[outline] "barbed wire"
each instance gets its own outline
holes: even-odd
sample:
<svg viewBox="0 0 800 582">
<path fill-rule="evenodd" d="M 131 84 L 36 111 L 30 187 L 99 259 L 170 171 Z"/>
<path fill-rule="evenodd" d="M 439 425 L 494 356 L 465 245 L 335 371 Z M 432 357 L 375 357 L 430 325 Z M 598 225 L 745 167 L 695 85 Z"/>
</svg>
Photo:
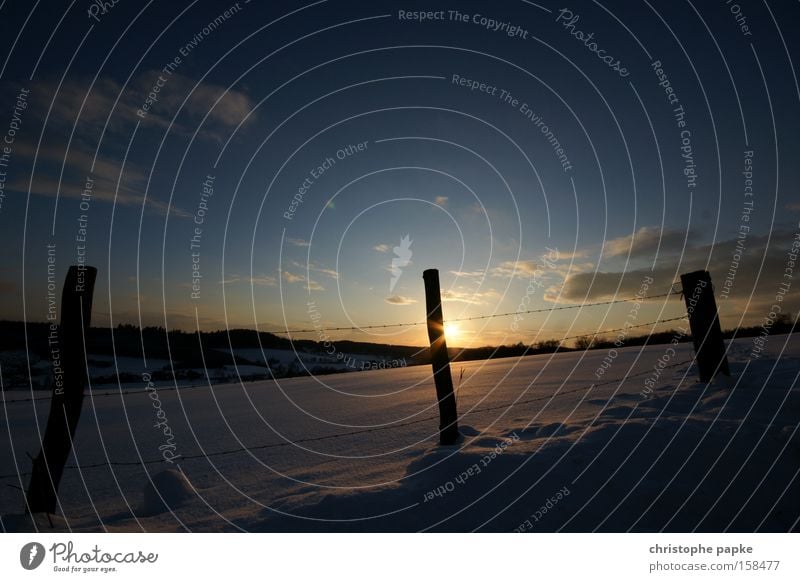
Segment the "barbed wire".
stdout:
<svg viewBox="0 0 800 582">
<path fill-rule="evenodd" d="M 436 414 L 401 423 L 355 430 L 346 432 L 265 444 L 248 447 L 241 447 L 199 454 L 181 456 L 181 460 L 194 460 L 204 458 L 210 458 L 254 451 L 285 447 L 300 444 L 341 438 L 401 428 L 438 419 L 440 415 Z M 624 382 L 630 379 L 650 374 L 652 370 L 648 369 L 635 374 L 627 374 L 621 378 L 610 380 L 559 392 L 551 395 L 545 395 L 498 405 L 474 408 L 459 417 L 460 421 L 472 414 L 514 407 L 586 391 L 605 385 Z M 65 465 L 64 470 L 82 470 L 109 467 L 139 466 L 156 464 L 165 462 L 163 458 L 155 458 L 137 461 L 105 461 L 91 464 L 79 465 Z M 20 478 L 30 476 L 32 472 L 24 472 L 11 474 L 0 475 L 0 479 Z M 664 366 L 663 369 L 669 369 L 692 363 L 694 358 Z"/>
<path fill-rule="evenodd" d="M 595 337 L 627 330 L 629 329 L 653 326 L 659 324 L 686 319 L 686 315 L 677 317 L 664 319 L 633 325 L 629 325 L 623 328 L 609 329 L 569 336 L 559 339 L 560 342 L 587 337 Z M 116 396 L 125 397 L 138 394 L 146 394 L 149 390 L 127 390 L 119 389 L 115 391 L 97 392 L 91 391 L 84 393 L 84 397 L 95 398 Z M 23 398 L 5 399 L 5 392 L 1 392 L 3 397 L 0 401 L 3 405 L 27 402 L 42 401 L 51 399 L 51 394 Z M 195 384 L 197 385 L 179 386 L 166 386 L 156 388 L 160 392 L 165 391 L 188 390 L 207 387 L 213 389 L 214 384 Z"/>
<path fill-rule="evenodd" d="M 376 329 L 400 327 L 409 327 L 425 325 L 427 321 L 412 322 L 389 324 L 375 324 L 362 326 L 340 327 L 314 328 L 291 330 L 293 329 L 260 331 L 260 333 L 266 333 L 274 335 L 310 333 L 317 332 L 322 333 L 332 331 L 356 331 L 368 329 Z"/>
<path fill-rule="evenodd" d="M 641 296 L 590 303 L 586 303 L 529 310 L 525 310 L 450 319 L 444 319 L 444 323 L 452 323 L 528 314 L 541 313 L 564 310 L 607 305 L 654 299 L 675 295 L 679 295 L 683 292 L 672 289 L 668 292 L 645 297 Z M 261 333 L 268 333 L 274 335 L 312 333 L 316 332 L 321 333 L 333 331 L 358 331 L 368 329 L 375 329 L 426 325 L 427 321 L 390 324 L 377 324 L 361 326 L 296 329 L 275 330 L 261 331 Z"/>
<path fill-rule="evenodd" d="M 561 339 L 560 341 L 564 341 L 586 337 L 588 336 L 595 337 L 627 330 L 628 329 L 638 328 L 652 326 L 659 324 L 681 320 L 685 320 L 687 318 L 686 314 L 681 316 L 658 320 L 640 324 L 625 326 L 627 327 L 605 330 L 603 330 L 596 332 L 585 333 L 573 336 L 569 336 Z"/>
<path fill-rule="evenodd" d="M 641 301 L 647 299 L 653 299 L 682 294 L 678 291 L 671 291 L 666 293 L 645 297 L 637 297 L 622 299 L 618 299 L 587 304 L 579 304 L 556 307 L 535 309 L 531 310 L 517 311 L 453 319 L 444 319 L 445 323 L 450 322 L 458 322 L 469 321 L 526 314 L 541 313 L 571 309 L 607 305 L 637 301 Z"/>
</svg>

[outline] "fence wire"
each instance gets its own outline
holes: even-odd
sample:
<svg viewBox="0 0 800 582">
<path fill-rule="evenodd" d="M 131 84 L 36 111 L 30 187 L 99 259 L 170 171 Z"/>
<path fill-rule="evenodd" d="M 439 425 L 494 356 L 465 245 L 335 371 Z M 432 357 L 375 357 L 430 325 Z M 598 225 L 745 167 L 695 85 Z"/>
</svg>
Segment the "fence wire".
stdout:
<svg viewBox="0 0 800 582">
<path fill-rule="evenodd" d="M 181 460 L 193 460 L 211 458 L 241 453 L 293 446 L 299 444 L 329 440 L 402 428 L 409 426 L 439 419 L 439 413 L 417 419 L 396 424 L 355 430 L 339 433 L 314 437 L 308 437 L 286 441 L 229 449 L 225 449 L 213 452 L 180 456 Z M 472 414 L 505 409 L 582 392 L 588 392 L 598 387 L 627 381 L 632 378 L 640 377 L 651 373 L 650 369 L 634 374 L 627 374 L 621 378 L 595 383 L 577 388 L 561 391 L 551 395 L 545 395 L 498 405 L 474 408 L 459 417 L 459 421 Z M 64 470 L 84 470 L 102 468 L 141 466 L 163 463 L 164 459 L 160 457 L 151 459 L 132 461 L 106 461 L 90 464 L 77 465 L 73 464 L 64 466 Z M 0 479 L 13 479 L 30 476 L 31 472 L 0 475 Z M 662 369 L 669 369 L 693 363 L 693 358 L 665 366 Z"/>
<path fill-rule="evenodd" d="M 510 311 L 501 313 L 445 320 L 445 323 L 450 322 L 470 321 L 530 313 L 545 313 L 549 311 L 558 311 L 566 309 L 575 309 L 600 305 L 611 305 L 617 303 L 628 303 L 632 301 L 642 301 L 643 297 L 631 297 L 624 299 L 615 299 L 593 303 L 586 303 L 578 305 L 568 305 L 543 309 L 533 309 L 525 311 Z M 681 320 L 687 317 L 683 315 L 678 317 L 674 317 L 613 329 L 606 329 L 593 332 L 588 332 L 561 338 L 560 342 L 587 337 L 596 337 L 636 328 L 653 326 L 658 324 Z M 260 333 L 271 333 L 275 335 L 279 333 L 303 333 L 311 331 L 350 331 L 383 327 L 391 327 L 425 325 L 425 321 L 413 323 L 400 323 L 359 327 L 333 327 L 308 330 L 294 330 L 279 332 L 272 331 Z M 120 390 L 110 390 L 103 392 L 97 392 L 91 390 L 83 395 L 95 398 L 114 396 L 126 397 L 135 394 L 144 394 L 146 390 Z M 2 392 L 3 404 L 15 404 L 23 402 L 36 402 L 50 399 L 52 395 L 48 394 L 23 398 L 5 398 L 5 392 Z M 169 386 L 159 387 L 159 391 L 188 390 L 209 387 L 207 383 L 187 386 Z M 671 291 L 657 295 L 652 295 L 644 299 L 653 299 L 681 294 L 681 291 Z"/>
<path fill-rule="evenodd" d="M 586 303 L 528 310 L 524 310 L 450 319 L 444 319 L 444 323 L 451 323 L 472 321 L 527 314 L 547 313 L 548 312 L 608 305 L 661 298 L 681 294 L 681 291 L 672 290 L 662 294 L 643 297 L 641 296 L 590 303 Z M 426 321 L 389 324 L 375 324 L 362 326 L 295 329 L 267 330 L 258 330 L 262 333 L 277 335 L 315 333 L 322 333 L 336 331 L 357 331 L 369 329 L 376 329 L 419 326 L 426 325 Z"/>
<path fill-rule="evenodd" d="M 406 422 L 314 437 L 308 437 L 287 441 L 221 450 L 208 453 L 181 456 L 182 460 L 204 459 L 248 452 L 292 446 L 299 444 L 336 439 L 388 430 L 392 430 L 439 419 L 439 413 Z M 491 314 L 445 320 L 445 322 L 463 322 L 518 315 L 609 305 L 667 297 L 681 294 L 681 291 L 672 290 L 666 293 L 645 297 L 638 296 L 629 298 L 538 309 Z M 587 392 L 600 386 L 623 382 L 629 379 L 649 374 L 650 370 L 634 374 L 627 374 L 623 377 L 559 392 L 548 396 L 542 396 L 496 405 L 475 408 L 458 418 L 460 420 L 470 414 L 509 408 L 564 396 L 581 392 Z M 370 329 L 419 326 L 428 322 L 417 322 L 346 327 L 317 328 L 293 330 L 276 330 L 261 333 L 271 333 L 275 335 L 336 331 L 354 331 Z M 164 462 L 162 457 L 150 459 L 131 461 L 106 461 L 89 464 L 72 464 L 63 467 L 68 470 L 83 470 L 88 469 L 152 465 Z M 586 337 L 594 338 L 635 328 L 649 327 L 669 322 L 687 319 L 685 314 L 680 316 L 612 329 L 608 329 L 561 338 L 559 342 Z M 90 398 L 117 396 L 123 397 L 147 393 L 147 390 L 120 390 L 115 391 L 95 392 L 91 390 L 84 395 Z M 51 398 L 50 394 L 36 397 L 13 399 L 6 399 L 4 390 L 2 396 L 3 405 L 15 403 L 47 400 Z M 170 386 L 157 389 L 160 391 L 189 389 L 207 387 L 213 390 L 212 384 L 189 386 Z M 15 479 L 30 476 L 31 472 L 0 475 L 0 479 Z M 663 367 L 672 368 L 691 363 L 694 359 L 689 359 Z"/>
</svg>

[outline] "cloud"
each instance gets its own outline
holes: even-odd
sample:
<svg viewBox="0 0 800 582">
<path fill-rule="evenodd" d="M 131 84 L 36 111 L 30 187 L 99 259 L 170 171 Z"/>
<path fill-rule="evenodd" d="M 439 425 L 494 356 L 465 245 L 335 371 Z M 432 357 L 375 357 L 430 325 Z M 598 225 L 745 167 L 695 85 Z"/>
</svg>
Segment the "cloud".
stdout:
<svg viewBox="0 0 800 582">
<path fill-rule="evenodd" d="M 446 206 L 449 199 L 447 196 L 436 196 L 434 202 L 436 205 L 441 206 Z"/>
<path fill-rule="evenodd" d="M 534 260 L 522 260 L 520 261 L 505 261 L 494 267 L 489 270 L 490 274 L 495 277 L 508 278 L 514 277 L 532 279 L 539 268 Z"/>
<path fill-rule="evenodd" d="M 563 279 L 574 273 L 594 270 L 595 264 L 591 262 L 584 262 L 580 263 L 572 262 L 571 263 L 561 264 L 555 264 L 546 270 L 547 273 L 555 275 Z"/>
<path fill-rule="evenodd" d="M 566 263 L 563 255 L 559 254 L 558 259 L 552 259 L 543 255 L 540 262 L 533 260 L 503 261 L 498 265 L 489 269 L 488 273 L 493 277 L 504 278 L 515 278 L 528 281 L 554 275 L 562 278 L 577 270 L 581 271 L 593 268 L 594 264 L 589 262 L 579 263 Z M 484 276 L 476 272 L 464 272 L 452 271 L 452 273 L 461 276 Z M 580 251 L 566 256 L 571 258 L 583 255 Z"/>
<path fill-rule="evenodd" d="M 193 135 L 198 121 L 206 117 L 203 128 L 198 132 L 198 136 L 219 141 L 227 137 L 229 129 L 237 126 L 241 122 L 248 123 L 254 119 L 252 112 L 254 104 L 248 95 L 241 91 L 205 81 L 198 85 L 195 79 L 177 73 L 167 76 L 158 94 L 158 98 L 143 117 L 138 114 L 152 89 L 163 73 L 157 69 L 143 72 L 125 87 L 111 77 L 98 78 L 87 95 L 92 79 L 73 77 L 60 84 L 54 79 L 44 80 L 37 85 L 36 92 L 40 96 L 36 109 L 43 112 L 48 110 L 50 96 L 56 95 L 48 122 L 71 126 L 80 112 L 79 127 L 97 132 L 104 131 L 127 135 L 138 121 L 143 127 L 159 127 L 186 136 Z M 179 107 L 183 107 L 179 119 L 172 121 Z M 182 126 L 184 115 L 192 122 Z"/>
<path fill-rule="evenodd" d="M 469 214 L 488 217 L 484 206 L 482 206 L 479 202 L 475 202 L 468 207 L 468 212 Z"/>
<path fill-rule="evenodd" d="M 725 325 L 735 325 L 741 317 L 745 325 L 751 325 L 762 321 L 776 300 L 780 284 L 784 282 L 790 247 L 797 233 L 792 231 L 777 229 L 770 235 L 751 236 L 743 240 L 744 249 L 738 262 L 733 258 L 737 248 L 737 239 L 720 240 L 714 244 L 689 247 L 682 256 L 660 260 L 653 270 L 646 268 L 612 272 L 599 272 L 589 271 L 570 274 L 563 283 L 560 301 L 577 302 L 604 300 L 615 297 L 621 298 L 634 296 L 638 293 L 645 277 L 652 277 L 653 281 L 648 290 L 649 296 L 669 291 L 674 281 L 680 289 L 680 274 L 703 269 L 710 271 L 720 313 Z M 795 293 L 788 293 L 781 302 L 782 313 L 793 313 L 800 309 L 800 303 Z M 552 293 L 557 290 L 549 289 L 547 298 L 553 300 Z"/>
<path fill-rule="evenodd" d="M 339 275 L 337 271 L 331 269 L 320 267 L 313 266 L 309 268 L 313 271 L 321 273 L 330 277 L 334 279 L 338 279 Z"/>
<path fill-rule="evenodd" d="M 609 240 L 604 244 L 603 252 L 607 257 L 627 256 L 629 252 L 632 258 L 653 257 L 658 252 L 659 254 L 680 252 L 684 247 L 689 245 L 694 237 L 691 231 L 669 228 L 662 229 L 658 226 L 644 226 L 632 234 L 618 238 Z"/>
<path fill-rule="evenodd" d="M 30 159 L 36 158 L 40 168 L 50 167 L 52 171 L 40 169 L 29 183 L 25 178 L 16 179 L 7 185 L 8 190 L 26 193 L 29 187 L 32 194 L 50 197 L 55 197 L 57 193 L 63 197 L 76 199 L 80 198 L 86 186 L 86 176 L 93 178 L 92 200 L 127 206 L 140 207 L 144 205 L 146 209 L 157 214 L 166 215 L 169 204 L 156 199 L 151 192 L 146 199 L 143 193 L 147 183 L 147 176 L 144 170 L 128 159 L 122 172 L 122 161 L 116 161 L 103 156 L 97 156 L 78 145 L 73 144 L 67 155 L 65 147 L 51 143 L 37 149 L 26 143 L 21 143 L 15 147 L 15 154 Z M 184 218 L 192 217 L 191 213 L 173 205 L 169 210 L 173 216 Z M 60 174 L 62 164 L 64 168 L 64 176 L 60 182 L 55 176 Z"/>
<path fill-rule="evenodd" d="M 385 302 L 395 305 L 408 305 L 418 302 L 415 299 L 400 295 L 393 295 L 385 298 Z"/>
<path fill-rule="evenodd" d="M 650 295 L 663 293 L 669 290 L 676 276 L 674 268 L 662 268 L 653 270 L 647 269 L 635 269 L 622 272 L 583 272 L 569 275 L 566 279 L 561 290 L 560 300 L 579 302 L 586 301 L 605 300 L 613 297 L 624 298 L 636 295 L 639 291 L 645 278 L 652 278 L 654 282 L 648 289 Z M 552 288 L 548 294 L 548 298 L 552 297 Z"/>
<path fill-rule="evenodd" d="M 290 244 L 297 247 L 309 247 L 310 243 L 307 241 L 303 239 L 297 238 L 287 238 L 286 241 Z"/>
<path fill-rule="evenodd" d="M 225 87 L 204 82 L 195 88 L 186 105 L 187 110 L 196 117 L 200 118 L 208 113 L 209 119 L 227 127 L 234 127 L 247 118 L 247 122 L 253 121 L 254 115 L 247 116 L 253 110 L 254 104 L 248 96 L 242 92 Z M 197 82 L 193 79 L 179 75 L 173 75 L 170 79 L 169 84 L 170 88 L 178 86 L 174 100 L 176 106 Z"/>
<path fill-rule="evenodd" d="M 307 283 L 307 289 L 315 291 L 322 291 L 325 289 L 320 284 L 312 280 L 307 280 L 305 276 L 299 275 L 294 274 L 288 271 L 283 271 L 282 275 L 285 280 L 290 283 L 301 283 L 299 282 Z"/>
<path fill-rule="evenodd" d="M 378 251 L 376 252 L 386 253 L 390 252 L 392 247 L 390 245 L 386 244 L 380 244 L 373 246 L 373 250 Z"/>
<path fill-rule="evenodd" d="M 159 99 L 150 110 L 144 120 L 147 125 L 167 127 L 172 123 L 171 130 L 183 135 L 193 135 L 198 123 L 205 117 L 202 129 L 197 133 L 199 137 L 221 142 L 228 138 L 231 129 L 237 127 L 240 123 L 247 125 L 256 118 L 252 113 L 254 104 L 248 95 L 240 91 L 205 81 L 196 87 L 197 80 L 180 74 L 172 74 L 159 93 Z M 138 111 L 162 72 L 151 70 L 140 75 L 135 83 L 128 99 L 129 104 Z M 181 114 L 176 121 L 172 121 L 180 106 Z M 190 123 L 184 126 L 187 117 Z"/>
<path fill-rule="evenodd" d="M 287 282 L 292 283 L 301 282 L 305 281 L 305 277 L 301 275 L 296 275 L 288 271 L 283 271 L 283 277 Z"/>
<path fill-rule="evenodd" d="M 442 292 L 442 300 L 445 302 L 461 303 L 475 305 L 482 305 L 487 303 L 487 299 L 496 299 L 500 297 L 500 294 L 496 291 L 492 289 L 484 292 L 467 292 L 455 290 L 446 290 Z"/>
<path fill-rule="evenodd" d="M 588 257 L 589 253 L 586 249 L 577 249 L 570 252 L 566 252 L 556 249 L 557 257 L 556 261 L 570 261 L 576 259 L 582 259 Z"/>
<path fill-rule="evenodd" d="M 339 279 L 339 274 L 336 270 L 327 268 L 324 267 L 312 262 L 309 266 L 305 264 L 293 260 L 290 264 L 295 267 L 299 269 L 306 270 L 306 269 L 323 274 L 334 279 Z"/>
<path fill-rule="evenodd" d="M 132 99 L 133 91 L 123 92 L 121 85 L 110 77 L 100 77 L 89 90 L 91 79 L 68 79 L 60 84 L 54 79 L 44 80 L 37 84 L 35 95 L 39 96 L 35 110 L 44 112 L 48 110 L 50 99 L 55 95 L 47 123 L 66 124 L 73 125 L 77 118 L 81 126 L 102 130 L 108 119 L 109 131 L 120 132 L 135 125 L 137 119 L 136 112 L 138 105 Z"/>
<path fill-rule="evenodd" d="M 260 276 L 258 277 L 253 277 L 249 278 L 249 282 L 255 285 L 272 287 L 277 285 L 277 278 L 270 276 Z"/>
<path fill-rule="evenodd" d="M 271 276 L 263 275 L 255 277 L 251 277 L 235 274 L 231 274 L 225 279 L 221 281 L 221 284 L 227 285 L 234 284 L 243 283 L 266 287 L 273 287 L 277 285 L 277 278 Z"/>
<path fill-rule="evenodd" d="M 452 270 L 448 272 L 458 277 L 472 278 L 476 278 L 483 279 L 486 275 L 486 271 L 462 271 Z"/>
<path fill-rule="evenodd" d="M 197 136 L 218 141 L 230 135 L 230 129 L 245 119 L 253 106 L 249 97 L 240 91 L 205 82 L 193 90 L 176 122 L 172 123 L 173 116 L 196 83 L 193 79 L 179 74 L 169 76 L 151 110 L 143 118 L 137 114 L 159 76 L 159 71 L 151 70 L 143 73 L 125 87 L 111 77 L 101 77 L 92 84 L 91 79 L 83 77 L 68 78 L 62 83 L 55 79 L 46 79 L 36 83 L 29 114 L 43 122 L 46 113 L 49 134 L 44 146 L 38 149 L 20 140 L 15 144 L 15 155 L 30 159 L 37 158 L 37 171 L 30 182 L 30 193 L 51 197 L 79 198 L 84 190 L 85 177 L 90 174 L 95 183 L 92 196 L 95 201 L 114 202 L 120 205 L 138 207 L 163 215 L 169 213 L 180 218 L 191 218 L 191 213 L 155 198 L 152 190 L 144 197 L 149 169 L 140 167 L 131 159 L 126 160 L 122 174 L 124 146 L 138 122 L 142 128 L 157 127 L 184 136 L 191 136 L 203 115 L 209 114 Z M 8 183 L 7 189 L 19 192 L 29 192 L 29 179 L 20 178 Z M 115 143 L 119 145 L 116 152 L 99 155 L 93 150 L 101 135 L 105 135 L 104 147 L 107 151 Z M 66 154 L 67 136 L 71 136 L 70 150 Z"/>
</svg>

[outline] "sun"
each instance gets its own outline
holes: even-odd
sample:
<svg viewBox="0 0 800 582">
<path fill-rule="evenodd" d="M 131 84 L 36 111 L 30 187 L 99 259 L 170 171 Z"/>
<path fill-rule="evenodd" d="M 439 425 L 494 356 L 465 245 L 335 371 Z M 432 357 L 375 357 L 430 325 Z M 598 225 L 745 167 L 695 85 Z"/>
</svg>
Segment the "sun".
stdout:
<svg viewBox="0 0 800 582">
<path fill-rule="evenodd" d="M 444 329 L 445 337 L 448 342 L 459 339 L 460 335 L 460 326 L 455 323 L 447 323 L 447 321 L 444 325 Z"/>
</svg>

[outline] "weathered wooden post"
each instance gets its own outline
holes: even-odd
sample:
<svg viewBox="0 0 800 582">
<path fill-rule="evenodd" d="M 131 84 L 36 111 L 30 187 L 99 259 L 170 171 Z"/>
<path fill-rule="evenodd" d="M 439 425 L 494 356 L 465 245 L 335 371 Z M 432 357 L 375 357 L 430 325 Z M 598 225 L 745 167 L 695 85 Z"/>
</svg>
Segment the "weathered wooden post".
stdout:
<svg viewBox="0 0 800 582">
<path fill-rule="evenodd" d="M 425 287 L 427 318 L 427 327 L 430 344 L 430 355 L 437 395 L 440 417 L 440 444 L 449 445 L 455 443 L 459 436 L 457 410 L 449 361 L 449 357 L 444 330 L 438 269 L 428 269 L 423 272 L 423 278 Z"/>
<path fill-rule="evenodd" d="M 688 315 L 700 378 L 701 382 L 710 382 L 719 371 L 730 376 L 729 367 L 710 275 L 708 271 L 701 270 L 681 275 L 682 289 Z"/>
<path fill-rule="evenodd" d="M 70 267 L 63 288 L 61 306 L 61 324 L 57 331 L 59 337 L 50 339 L 51 353 L 54 370 L 54 381 L 50 412 L 40 452 L 33 462 L 32 474 L 26 497 L 26 511 L 32 513 L 41 512 L 54 513 L 57 505 L 57 491 L 70 450 L 82 407 L 84 389 L 87 379 L 85 344 L 84 334 L 88 334 L 90 328 L 93 293 L 97 268 L 81 265 Z"/>
</svg>

